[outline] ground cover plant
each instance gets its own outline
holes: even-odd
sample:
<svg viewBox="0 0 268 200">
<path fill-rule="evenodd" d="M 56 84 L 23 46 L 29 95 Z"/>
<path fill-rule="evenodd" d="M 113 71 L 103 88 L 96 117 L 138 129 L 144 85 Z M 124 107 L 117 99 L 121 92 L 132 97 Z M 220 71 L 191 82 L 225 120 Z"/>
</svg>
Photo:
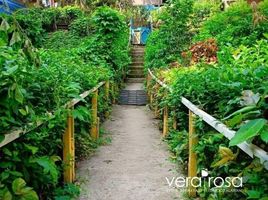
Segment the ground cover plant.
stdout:
<svg viewBox="0 0 268 200">
<path fill-rule="evenodd" d="M 61 9 L 32 9 L 22 10 L 12 16 L 2 16 L 0 22 L 0 64 L 1 70 L 0 77 L 0 116 L 1 125 L 0 141 L 4 140 L 4 135 L 15 128 L 32 129 L 40 119 L 47 122 L 15 141 L 5 146 L 0 149 L 0 198 L 5 200 L 14 199 L 71 199 L 79 195 L 79 189 L 73 184 L 63 185 L 62 173 L 64 166 L 62 159 L 62 137 L 66 124 L 65 120 L 69 110 L 63 106 L 73 98 L 78 98 L 81 93 L 94 87 L 101 81 L 110 80 L 116 83 L 120 82 L 130 61 L 128 54 L 128 31 L 124 17 L 117 11 L 107 7 L 100 7 L 88 14 L 77 8 L 68 8 Z M 93 141 L 89 135 L 91 120 L 91 105 L 90 97 L 84 101 L 78 104 L 72 112 L 76 120 L 75 132 L 76 136 L 76 146 L 79 150 L 76 155 L 78 159 L 82 159 L 91 154 L 97 146 L 105 141 Z M 111 101 L 104 100 L 104 89 L 99 90 L 99 115 L 104 121 L 104 113 L 110 110 Z M 69 30 L 61 30 L 54 32 L 55 20 L 69 24 Z"/>
<path fill-rule="evenodd" d="M 151 36 L 146 48 L 147 59 L 146 66 L 151 68 L 158 77 L 172 87 L 173 91 L 164 98 L 165 90 L 158 90 L 157 101 L 162 109 L 167 104 L 171 109 L 171 119 L 174 115 L 178 121 L 178 130 L 171 130 L 167 138 L 171 151 L 175 154 L 175 158 L 186 165 L 188 161 L 188 110 L 180 103 L 181 96 L 185 97 L 205 111 L 223 122 L 229 127 L 237 132 L 234 138 L 230 141 L 207 125 L 199 119 L 196 124 L 199 141 L 195 148 L 198 160 L 198 173 L 203 169 L 208 169 L 211 177 L 244 176 L 243 188 L 235 192 L 228 192 L 225 185 L 219 188 L 224 190 L 211 190 L 206 182 L 197 191 L 201 199 L 268 199 L 267 183 L 268 179 L 268 172 L 257 158 L 253 159 L 241 151 L 236 145 L 245 141 L 253 143 L 267 151 L 267 126 L 267 113 L 268 105 L 267 101 L 268 85 L 267 79 L 268 75 L 267 22 L 267 1 L 264 1 L 257 6 L 252 7 L 245 2 L 237 2 L 224 12 L 217 11 L 204 20 L 201 25 L 192 37 L 192 43 L 185 47 L 184 51 L 177 53 L 170 61 L 156 58 L 151 61 L 151 56 L 159 50 L 154 50 L 154 45 L 162 46 L 166 45 L 165 40 L 157 41 L 155 35 Z M 256 23 L 256 10 L 261 20 Z M 159 31 L 164 31 L 165 26 L 160 26 Z M 192 19 L 187 17 L 190 25 Z M 169 20 L 176 20 L 175 16 Z"/>
</svg>

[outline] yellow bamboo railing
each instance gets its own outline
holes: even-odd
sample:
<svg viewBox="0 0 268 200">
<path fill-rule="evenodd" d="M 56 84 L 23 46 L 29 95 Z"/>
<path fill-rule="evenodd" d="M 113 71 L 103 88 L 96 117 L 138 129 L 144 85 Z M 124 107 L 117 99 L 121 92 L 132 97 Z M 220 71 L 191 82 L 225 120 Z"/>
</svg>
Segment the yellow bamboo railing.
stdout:
<svg viewBox="0 0 268 200">
<path fill-rule="evenodd" d="M 198 142 L 198 138 L 195 132 L 195 123 L 196 117 L 200 118 L 216 130 L 221 133 L 230 140 L 235 134 L 235 131 L 231 130 L 225 125 L 221 122 L 205 112 L 192 103 L 186 98 L 182 97 L 181 99 L 181 103 L 186 106 L 189 110 L 189 135 L 188 133 L 189 142 L 188 146 L 189 146 L 188 170 L 188 176 L 190 179 L 197 176 L 197 157 L 194 151 L 194 147 Z M 243 142 L 237 146 L 252 158 L 255 156 L 259 158 L 264 167 L 268 170 L 268 153 L 259 147 L 251 143 Z M 152 91 L 150 89 L 151 85 L 151 81 L 153 80 L 162 87 L 168 92 L 173 92 L 172 88 L 167 85 L 161 81 L 154 75 L 150 69 L 148 69 L 147 80 L 147 93 L 151 95 Z M 168 134 L 168 113 L 170 108 L 166 105 L 164 108 L 163 117 L 163 135 L 165 138 Z M 188 191 L 189 197 L 196 197 L 196 189 L 189 185 Z M 177 120 L 175 116 L 173 119 L 173 129 L 177 129 Z M 150 103 L 154 101 L 153 99 L 150 99 Z"/>
<path fill-rule="evenodd" d="M 66 129 L 63 135 L 63 158 L 64 168 L 63 172 L 64 182 L 68 183 L 72 183 L 75 179 L 75 151 L 74 128 L 74 118 L 71 111 L 73 110 L 75 105 L 80 102 L 91 94 L 93 94 L 91 102 L 92 106 L 91 113 L 92 111 L 92 121 L 90 133 L 91 137 L 96 141 L 99 137 L 99 128 L 98 105 L 98 94 L 99 88 L 105 85 L 105 99 L 108 103 L 109 100 L 110 86 L 110 81 L 103 81 L 98 84 L 93 88 L 79 95 L 80 97 L 72 100 L 63 106 L 69 110 L 67 118 L 67 124 Z M 37 128 L 43 124 L 50 119 L 55 117 L 51 114 L 48 120 L 42 121 L 37 122 L 34 127 L 27 130 L 23 129 L 15 130 L 5 135 L 5 139 L 0 143 L 0 148 L 14 141 L 23 135 Z M 109 113 L 108 110 L 105 114 L 106 117 L 108 117 Z M 112 88 L 116 87 L 115 84 L 112 84 Z"/>
</svg>

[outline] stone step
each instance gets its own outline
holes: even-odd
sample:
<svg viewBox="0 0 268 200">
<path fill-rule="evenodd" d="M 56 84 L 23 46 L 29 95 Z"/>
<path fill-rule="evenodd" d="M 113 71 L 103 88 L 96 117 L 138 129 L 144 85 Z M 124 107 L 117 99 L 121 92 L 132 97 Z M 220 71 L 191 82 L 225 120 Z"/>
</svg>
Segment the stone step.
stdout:
<svg viewBox="0 0 268 200">
<path fill-rule="evenodd" d="M 132 62 L 140 62 L 144 61 L 144 57 L 142 56 L 134 56 L 136 57 L 132 56 Z"/>
<path fill-rule="evenodd" d="M 138 52 L 131 52 L 132 55 L 144 55 L 144 52 L 136 51 Z"/>
<path fill-rule="evenodd" d="M 144 62 L 144 57 L 132 57 L 132 62 Z"/>
<path fill-rule="evenodd" d="M 138 74 L 140 75 L 136 74 L 132 75 L 134 74 L 128 74 L 127 77 L 130 78 L 144 78 L 145 77 L 144 74 Z"/>
<path fill-rule="evenodd" d="M 131 65 L 130 64 L 129 69 L 138 70 L 142 70 L 143 72 L 144 68 L 142 65 Z"/>
<path fill-rule="evenodd" d="M 137 50 L 144 51 L 146 49 L 143 47 L 134 47 L 130 50 L 135 50 L 133 51 Z"/>
<path fill-rule="evenodd" d="M 127 78 L 126 82 L 131 83 L 143 83 L 145 80 L 145 78 Z"/>
<path fill-rule="evenodd" d="M 130 64 L 134 66 L 137 65 L 143 65 L 144 63 L 144 62 L 140 60 L 141 61 L 134 61 Z"/>
<path fill-rule="evenodd" d="M 130 65 L 129 68 L 135 68 L 139 69 L 140 68 L 144 68 L 143 65 Z"/>
<path fill-rule="evenodd" d="M 144 71 L 142 70 L 132 70 L 132 68 L 128 74 L 131 75 L 143 75 L 144 73 Z"/>
<path fill-rule="evenodd" d="M 133 49 L 132 48 L 131 53 L 144 53 L 146 51 L 144 50 L 140 49 L 142 50 L 136 50 L 138 49 L 135 50 Z"/>
</svg>

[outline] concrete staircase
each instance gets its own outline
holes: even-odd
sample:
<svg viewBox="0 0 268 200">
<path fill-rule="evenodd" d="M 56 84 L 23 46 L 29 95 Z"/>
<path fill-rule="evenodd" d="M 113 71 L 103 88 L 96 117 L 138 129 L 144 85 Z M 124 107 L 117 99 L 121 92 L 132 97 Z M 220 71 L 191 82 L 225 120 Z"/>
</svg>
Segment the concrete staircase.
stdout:
<svg viewBox="0 0 268 200">
<path fill-rule="evenodd" d="M 132 83 L 140 83 L 144 81 L 144 46 L 133 45 L 131 53 L 132 57 L 132 64 L 130 65 L 129 72 L 127 76 L 127 82 Z"/>
</svg>

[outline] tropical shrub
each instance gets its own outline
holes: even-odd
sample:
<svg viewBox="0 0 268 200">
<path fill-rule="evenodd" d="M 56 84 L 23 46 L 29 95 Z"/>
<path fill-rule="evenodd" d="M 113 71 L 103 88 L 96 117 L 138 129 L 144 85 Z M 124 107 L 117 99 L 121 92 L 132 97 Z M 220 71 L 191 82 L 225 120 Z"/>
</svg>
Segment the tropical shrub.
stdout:
<svg viewBox="0 0 268 200">
<path fill-rule="evenodd" d="M 238 47 L 240 45 L 252 45 L 255 41 L 263 38 L 263 33 L 268 32 L 268 21 L 264 19 L 258 22 L 258 24 L 253 25 L 253 15 L 254 15 L 252 7 L 244 1 L 239 1 L 233 5 L 224 12 L 217 13 L 209 18 L 203 25 L 200 30 L 199 34 L 195 36 L 194 40 L 198 41 L 210 38 L 215 38 L 220 46 L 227 45 L 227 44 Z M 259 15 L 264 15 L 268 16 L 266 11 L 267 9 L 267 1 L 265 1 L 257 7 L 260 12 Z"/>
<path fill-rule="evenodd" d="M 160 32 L 163 25 L 151 35 L 146 48 L 146 54 L 150 59 L 145 60 L 147 67 L 156 68 L 166 67 L 166 69 L 154 69 L 153 73 L 172 88 L 172 92 L 167 93 L 163 88 L 158 91 L 155 100 L 162 111 L 167 104 L 170 109 L 171 119 L 176 118 L 178 130 L 171 129 L 166 139 L 175 158 L 186 165 L 188 160 L 188 110 L 181 102 L 181 97 L 187 98 L 201 109 L 218 119 L 237 132 L 233 139 L 229 140 L 206 124 L 201 119 L 197 119 L 196 130 L 199 140 L 194 149 L 197 154 L 198 168 L 198 175 L 204 169 L 208 170 L 210 177 L 232 177 L 243 176 L 243 188 L 231 193 L 225 185 L 217 189 L 214 185 L 209 188 L 208 181 L 204 180 L 202 187 L 198 188 L 198 194 L 201 199 L 217 199 L 221 200 L 234 199 L 266 199 L 268 195 L 267 181 L 268 177 L 267 171 L 257 158 L 253 159 L 239 149 L 236 145 L 246 141 L 254 144 L 267 151 L 268 103 L 267 99 L 268 87 L 267 78 L 268 74 L 267 23 L 267 1 L 265 0 L 256 7 L 251 7 L 244 2 L 238 2 L 234 4 L 224 12 L 208 12 L 197 19 L 198 14 L 194 8 L 193 18 L 189 18 L 189 24 L 195 28 L 194 43 L 186 45 L 184 50 L 191 49 L 180 54 L 168 53 L 165 57 L 174 56 L 178 62 L 164 60 L 159 56 L 162 49 L 168 49 L 165 43 L 161 43 L 155 40 Z M 173 31 L 165 27 L 164 31 Z M 169 44 L 169 49 L 176 45 Z M 195 24 L 196 20 L 203 23 Z M 158 56 L 153 56 L 156 51 Z M 150 89 L 155 90 L 156 87 Z"/>
<path fill-rule="evenodd" d="M 193 1 L 179 0 L 175 0 L 170 2 L 166 9 L 159 18 L 162 21 L 160 27 L 155 31 L 152 34 L 147 41 L 145 57 L 145 64 L 147 68 L 149 67 L 151 68 L 156 67 L 156 68 L 168 66 L 169 63 L 177 60 L 182 51 L 187 48 L 191 41 L 191 37 L 192 35 L 190 31 L 189 20 L 192 13 L 192 9 Z"/>
<path fill-rule="evenodd" d="M 173 91 L 163 100 L 163 91 L 160 90 L 157 98 L 161 107 L 168 105 L 172 110 L 172 115 L 176 117 L 179 129 L 178 131 L 171 131 L 167 139 L 171 149 L 175 153 L 176 157 L 179 161 L 187 162 L 188 156 L 188 134 L 184 130 L 188 128 L 188 120 L 187 109 L 181 102 L 181 97 L 185 97 L 198 106 L 203 110 L 224 122 L 228 126 L 234 130 L 238 130 L 234 138 L 230 141 L 221 134 L 217 133 L 200 120 L 196 124 L 199 141 L 195 148 L 198 160 L 198 170 L 207 169 L 212 177 L 240 176 L 244 176 L 244 186 L 240 191 L 232 193 L 228 192 L 211 192 L 207 185 L 203 185 L 198 191 L 199 195 L 204 199 L 227 199 L 234 198 L 243 199 L 247 198 L 252 199 L 259 199 L 267 197 L 268 187 L 258 186 L 258 182 L 267 185 L 268 173 L 258 159 L 253 160 L 249 156 L 238 149 L 236 145 L 245 141 L 252 142 L 267 151 L 267 110 L 268 106 L 267 101 L 268 84 L 266 76 L 268 76 L 267 59 L 268 51 L 267 46 L 268 40 L 261 40 L 253 47 L 247 47 L 243 46 L 235 50 L 230 47 L 227 51 L 233 52 L 233 57 L 224 64 L 222 60 L 219 64 L 209 65 L 204 63 L 200 63 L 195 66 L 189 67 L 180 67 L 169 70 L 156 72 L 160 78 L 171 85 Z M 256 177 L 253 182 L 252 177 Z"/>
<path fill-rule="evenodd" d="M 29 132 L 25 135 L 0 149 L 0 199 L 74 199 L 79 193 L 77 186 L 70 184 L 64 185 L 62 174 L 65 163 L 62 162 L 62 136 L 64 132 L 67 114 L 71 112 L 76 121 L 75 131 L 77 140 L 75 145 L 79 150 L 76 155 L 78 159 L 83 159 L 91 154 L 102 141 L 93 141 L 88 134 L 91 122 L 91 104 L 90 97 L 78 104 L 72 112 L 64 106 L 69 101 L 74 98 L 79 98 L 79 94 L 97 85 L 100 81 L 111 80 L 115 82 L 121 81 L 123 73 L 129 62 L 128 49 L 128 36 L 125 22 L 120 14 L 111 8 L 101 8 L 92 15 L 86 16 L 90 22 L 99 22 L 103 25 L 96 24 L 89 36 L 86 29 L 78 31 L 78 26 L 82 29 L 86 27 L 79 20 L 83 21 L 84 17 L 81 10 L 66 10 L 68 23 L 74 22 L 70 31 L 58 31 L 51 33 L 47 33 L 48 29 L 43 28 L 44 24 L 42 20 L 35 24 L 32 20 L 23 31 L 21 24 L 26 21 L 20 17 L 21 22 L 16 21 L 17 15 L 1 18 L 0 39 L 0 65 L 1 71 L 0 92 L 1 96 L 0 101 L 0 141 L 4 140 L 4 135 L 15 128 L 23 128 Z M 104 113 L 109 110 L 110 102 L 104 99 L 105 89 L 99 89 L 99 116 L 104 120 Z M 34 48 L 28 36 L 35 40 L 33 44 L 43 47 L 38 49 Z M 40 32 L 31 33 L 30 26 L 35 26 Z M 39 15 L 44 16 L 50 11 L 41 9 Z M 40 127 L 36 126 L 39 121 L 45 122 Z M 29 8 L 26 12 L 37 14 Z M 104 18 L 100 17 L 102 12 L 105 12 Z M 114 37 L 118 40 L 110 40 Z M 108 52 L 104 52 L 109 48 L 111 48 Z M 57 13 L 56 9 L 52 13 Z M 117 19 L 113 23 L 112 19 Z M 105 27 L 108 22 L 109 26 Z"/>
</svg>

